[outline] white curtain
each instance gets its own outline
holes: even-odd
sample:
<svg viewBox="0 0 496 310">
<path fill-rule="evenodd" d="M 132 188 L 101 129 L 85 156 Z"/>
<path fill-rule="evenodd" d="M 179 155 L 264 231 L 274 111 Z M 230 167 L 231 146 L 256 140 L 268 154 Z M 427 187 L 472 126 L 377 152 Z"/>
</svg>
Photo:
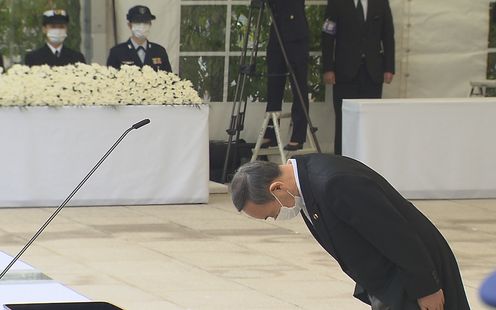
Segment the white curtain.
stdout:
<svg viewBox="0 0 496 310">
<path fill-rule="evenodd" d="M 424 97 L 467 97 L 469 90 L 469 80 L 485 79 L 488 40 L 489 20 L 489 0 L 443 0 L 439 1 L 421 0 L 390 0 L 395 22 L 397 55 L 396 59 L 397 69 L 396 79 L 392 85 L 385 87 L 384 97 L 405 97 L 409 98 Z"/>
</svg>

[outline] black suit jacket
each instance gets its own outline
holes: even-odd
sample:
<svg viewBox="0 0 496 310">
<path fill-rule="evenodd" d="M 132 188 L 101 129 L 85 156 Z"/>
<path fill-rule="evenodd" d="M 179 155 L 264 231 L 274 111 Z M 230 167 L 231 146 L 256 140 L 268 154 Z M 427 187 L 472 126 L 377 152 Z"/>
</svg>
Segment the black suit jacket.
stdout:
<svg viewBox="0 0 496 310">
<path fill-rule="evenodd" d="M 147 42 L 147 46 L 144 63 L 142 63 L 130 39 L 128 41 L 114 46 L 110 51 L 107 61 L 107 66 L 111 66 L 117 69 L 120 69 L 121 65 L 135 65 L 141 67 L 147 65 L 151 67 L 156 71 L 160 70 L 172 72 L 171 66 L 165 48 L 157 44 L 151 42 Z"/>
<path fill-rule="evenodd" d="M 86 63 L 85 59 L 82 53 L 73 50 L 65 46 L 62 47 L 61 52 L 59 57 L 56 57 L 52 52 L 50 48 L 45 44 L 44 46 L 36 50 L 29 53 L 25 55 L 25 64 L 28 66 L 44 65 L 55 66 L 64 66 L 69 64 L 82 63 Z"/>
<path fill-rule="evenodd" d="M 367 294 L 377 295 L 394 275 L 399 275 L 409 297 L 414 300 L 433 293 L 442 288 L 446 299 L 445 310 L 469 309 L 456 261 L 445 239 L 430 221 L 408 201 L 403 198 L 385 179 L 368 167 L 359 162 L 349 158 L 339 156 L 319 154 L 296 156 L 299 180 L 306 207 L 310 215 L 311 222 L 303 215 L 306 223 L 311 232 L 324 249 L 335 258 L 342 268 L 358 285 L 366 290 L 359 298 L 368 303 Z"/>
<path fill-rule="evenodd" d="M 289 42 L 301 40 L 309 37 L 309 30 L 305 12 L 305 0 L 269 0 L 269 4 L 279 31 L 283 42 Z M 273 20 L 270 30 L 270 40 L 276 40 L 274 28 L 274 22 Z"/>
<path fill-rule="evenodd" d="M 365 23 L 361 26 L 355 5 L 353 0 L 328 0 L 325 19 L 335 24 L 335 35 L 322 31 L 322 50 L 323 72 L 334 71 L 336 76 L 336 82 L 349 82 L 356 76 L 362 62 L 362 57 L 365 57 L 366 66 L 373 80 L 379 83 L 383 81 L 384 72 L 395 73 L 395 45 L 393 20 L 388 0 L 368 0 L 367 18 Z"/>
</svg>

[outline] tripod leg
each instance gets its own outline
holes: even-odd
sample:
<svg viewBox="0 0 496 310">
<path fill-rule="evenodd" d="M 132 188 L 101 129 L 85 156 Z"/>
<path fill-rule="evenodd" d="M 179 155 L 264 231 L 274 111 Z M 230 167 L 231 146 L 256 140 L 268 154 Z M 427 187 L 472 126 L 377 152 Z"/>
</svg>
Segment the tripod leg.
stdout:
<svg viewBox="0 0 496 310">
<path fill-rule="evenodd" d="M 259 150 L 260 150 L 262 142 L 265 132 L 267 128 L 270 117 L 270 113 L 266 113 L 266 114 L 263 121 L 262 127 L 259 133 L 255 147 L 250 162 L 257 160 Z"/>
<path fill-rule="evenodd" d="M 274 129 L 277 141 L 279 151 L 281 158 L 281 163 L 284 164 L 286 163 L 286 158 L 285 153 L 283 147 L 282 140 L 280 134 L 280 128 L 278 120 L 280 115 L 280 113 L 278 112 L 271 112 L 273 122 L 274 126 Z"/>
<path fill-rule="evenodd" d="M 258 0 L 252 0 L 250 7 L 248 21 L 248 28 L 246 34 L 245 32 L 242 55 L 240 62 L 240 70 L 238 74 L 235 96 L 233 101 L 233 105 L 230 128 L 227 131 L 229 136 L 222 176 L 222 182 L 226 184 L 227 178 L 227 171 L 229 167 L 229 160 L 232 156 L 232 167 L 235 165 L 238 154 L 238 144 L 240 136 L 240 133 L 243 129 L 246 109 L 247 99 L 244 93 L 245 91 L 245 86 L 248 76 L 253 74 L 255 69 L 255 63 L 257 55 L 259 42 L 261 24 L 263 15 L 264 1 Z M 248 46 L 248 42 L 251 32 L 251 26 L 253 22 L 254 15 L 254 9 L 258 9 L 258 13 L 256 14 L 255 35 L 255 39 L 249 59 L 249 64 L 246 66 L 246 58 Z M 234 142 L 235 146 L 233 156 L 231 154 L 231 148 Z M 243 97 L 244 99 L 244 104 L 242 108 Z M 234 136 L 237 138 L 233 141 Z"/>
</svg>

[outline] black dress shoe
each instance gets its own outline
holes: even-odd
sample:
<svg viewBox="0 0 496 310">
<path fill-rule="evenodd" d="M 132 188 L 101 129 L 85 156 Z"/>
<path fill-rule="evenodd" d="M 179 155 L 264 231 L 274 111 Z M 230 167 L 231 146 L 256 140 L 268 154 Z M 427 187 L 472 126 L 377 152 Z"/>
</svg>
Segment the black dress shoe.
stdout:
<svg viewBox="0 0 496 310">
<path fill-rule="evenodd" d="M 300 143 L 296 144 L 287 144 L 284 148 L 284 150 L 291 151 L 295 151 L 303 148 L 303 143 Z"/>
<path fill-rule="evenodd" d="M 277 142 L 272 140 L 270 140 L 270 141 L 262 143 L 260 148 L 266 148 L 270 147 L 277 146 Z"/>
</svg>

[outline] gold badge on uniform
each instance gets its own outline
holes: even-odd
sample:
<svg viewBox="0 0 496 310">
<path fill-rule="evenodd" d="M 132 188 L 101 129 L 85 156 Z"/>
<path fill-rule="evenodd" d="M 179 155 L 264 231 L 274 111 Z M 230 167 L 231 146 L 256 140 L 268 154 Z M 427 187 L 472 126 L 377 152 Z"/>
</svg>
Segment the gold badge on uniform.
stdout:
<svg viewBox="0 0 496 310">
<path fill-rule="evenodd" d="M 153 64 L 158 65 L 162 64 L 162 61 L 160 57 L 155 57 L 157 58 L 152 58 L 152 60 Z"/>
</svg>

